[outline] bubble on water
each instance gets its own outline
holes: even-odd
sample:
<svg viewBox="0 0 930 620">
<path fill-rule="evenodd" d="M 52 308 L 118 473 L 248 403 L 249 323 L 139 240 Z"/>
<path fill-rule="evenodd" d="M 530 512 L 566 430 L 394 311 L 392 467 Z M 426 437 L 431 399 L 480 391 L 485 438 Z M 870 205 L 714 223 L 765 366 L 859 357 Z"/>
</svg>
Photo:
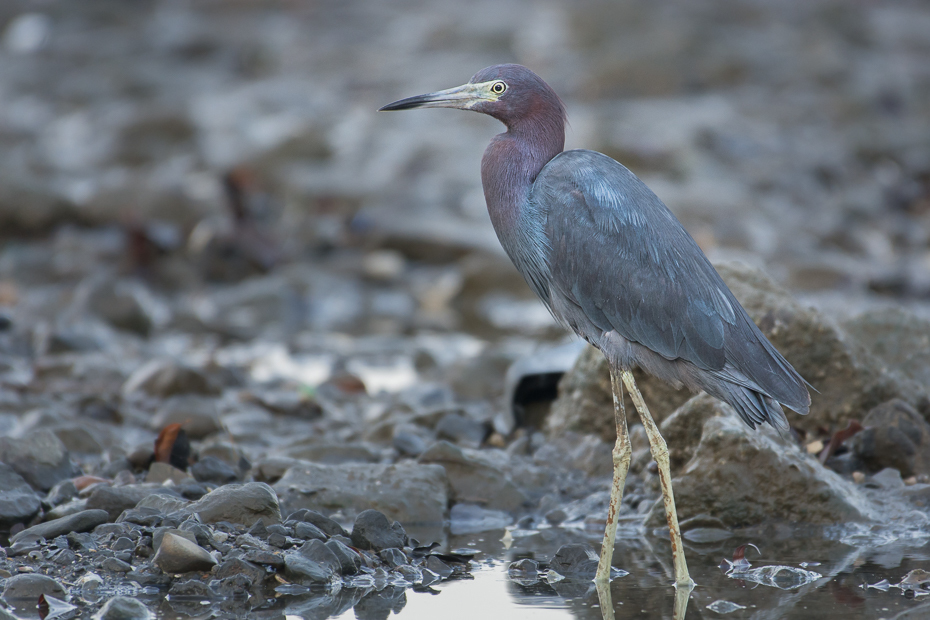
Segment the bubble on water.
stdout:
<svg viewBox="0 0 930 620">
<path fill-rule="evenodd" d="M 733 569 L 726 574 L 730 578 L 787 590 L 792 590 L 821 579 L 822 575 L 816 572 L 798 568 L 781 565 L 771 565 L 743 571 Z"/>
<path fill-rule="evenodd" d="M 546 574 L 546 581 L 550 584 L 557 583 L 565 579 L 565 577 L 557 572 L 550 569 Z"/>
<path fill-rule="evenodd" d="M 898 543 L 904 543 L 914 547 L 920 547 L 930 541 L 930 516 L 918 511 L 906 511 L 883 523 L 874 524 L 852 523 L 835 528 L 828 529 L 826 533 L 830 537 L 846 545 L 861 547 L 878 547 Z"/>
<path fill-rule="evenodd" d="M 883 579 L 875 584 L 867 584 L 863 587 L 877 589 L 881 591 L 887 591 L 891 586 L 887 579 Z"/>
<path fill-rule="evenodd" d="M 747 608 L 746 607 L 729 601 L 722 600 L 718 600 L 706 606 L 710 610 L 720 614 L 726 614 L 738 610 Z"/>
</svg>

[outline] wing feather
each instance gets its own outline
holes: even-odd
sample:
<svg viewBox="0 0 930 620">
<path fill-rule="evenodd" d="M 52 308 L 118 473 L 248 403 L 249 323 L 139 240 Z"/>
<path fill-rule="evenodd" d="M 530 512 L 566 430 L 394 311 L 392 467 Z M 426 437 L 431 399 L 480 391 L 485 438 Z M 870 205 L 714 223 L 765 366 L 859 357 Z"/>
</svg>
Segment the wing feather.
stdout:
<svg viewBox="0 0 930 620">
<path fill-rule="evenodd" d="M 593 325 L 604 333 L 613 331 L 669 360 L 684 360 L 720 379 L 760 393 L 741 396 L 752 422 L 765 413 L 764 395 L 799 411 L 807 411 L 809 396 L 802 379 L 756 327 L 694 241 L 667 207 L 632 173 L 613 159 L 593 151 L 566 151 L 547 164 L 534 183 L 530 201 L 547 218 L 545 232 L 551 244 L 548 258 L 550 295 L 560 295 L 585 316 L 575 324 Z M 581 334 L 595 342 L 600 334 Z"/>
</svg>

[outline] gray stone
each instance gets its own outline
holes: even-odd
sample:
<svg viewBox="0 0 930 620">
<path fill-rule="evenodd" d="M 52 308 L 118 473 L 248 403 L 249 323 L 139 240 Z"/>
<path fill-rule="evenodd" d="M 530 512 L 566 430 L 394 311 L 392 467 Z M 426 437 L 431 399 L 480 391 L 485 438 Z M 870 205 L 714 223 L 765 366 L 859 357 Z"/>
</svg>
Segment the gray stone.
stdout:
<svg viewBox="0 0 930 620">
<path fill-rule="evenodd" d="M 60 505 L 78 496 L 78 490 L 72 480 L 65 480 L 55 485 L 48 493 L 43 502 L 44 506 L 52 507 Z"/>
<path fill-rule="evenodd" d="M 333 570 L 329 567 L 309 559 L 298 552 L 289 552 L 284 555 L 285 566 L 284 573 L 286 578 L 290 581 L 306 585 L 321 584 L 328 584 L 332 581 L 334 574 Z"/>
<path fill-rule="evenodd" d="M 8 601 L 37 601 L 42 594 L 64 599 L 67 595 L 67 591 L 59 582 L 52 578 L 41 574 L 28 573 L 12 576 L 5 580 L 3 591 L 3 598 Z"/>
<path fill-rule="evenodd" d="M 173 597 L 188 597 L 202 600 L 211 598 L 213 594 L 207 584 L 197 579 L 190 579 L 182 581 L 175 581 L 171 586 L 167 593 Z"/>
<path fill-rule="evenodd" d="M 414 425 L 409 424 L 398 426 L 394 428 L 392 438 L 392 446 L 402 454 L 415 457 L 421 455 L 428 447 L 426 439 L 421 435 L 425 434 Z"/>
<path fill-rule="evenodd" d="M 161 527 L 154 528 L 152 535 L 152 548 L 157 551 L 164 539 L 164 536 L 169 533 L 183 538 L 195 544 L 200 544 L 195 533 L 191 531 L 177 528 Z"/>
<path fill-rule="evenodd" d="M 253 482 L 245 484 L 227 485 L 216 489 L 185 508 L 188 513 L 199 514 L 204 523 L 215 523 L 223 521 L 250 526 L 260 519 L 269 524 L 281 522 L 281 514 L 277 496 L 272 488 L 265 483 Z"/>
<path fill-rule="evenodd" d="M 115 557 L 105 558 L 100 565 L 101 568 L 106 571 L 123 573 L 130 572 L 132 568 L 131 564 Z"/>
<path fill-rule="evenodd" d="M 515 512 L 522 508 L 527 499 L 524 493 L 489 455 L 489 451 L 481 451 L 462 448 L 445 441 L 438 441 L 418 458 L 420 463 L 441 465 L 445 470 L 451 488 L 453 501 L 478 504 L 487 508 Z"/>
<path fill-rule="evenodd" d="M 219 394 L 219 389 L 200 371 L 169 359 L 154 359 L 135 370 L 126 381 L 122 387 L 122 392 L 126 397 L 138 392 L 163 398 L 181 394 L 194 394 L 215 395 Z"/>
<path fill-rule="evenodd" d="M 185 472 L 167 463 L 157 462 L 153 462 L 149 467 L 148 473 L 145 478 L 146 483 L 163 485 L 167 481 L 171 481 L 172 484 L 177 485 L 191 479 L 191 476 Z"/>
<path fill-rule="evenodd" d="M 729 415 L 712 417 L 705 422 L 700 442 L 691 459 L 673 482 L 679 519 L 683 520 L 700 515 L 711 515 L 728 527 L 751 526 L 773 521 L 818 525 L 870 520 L 876 517 L 876 510 L 855 485 L 822 466 L 812 457 L 804 453 L 795 445 L 782 440 L 775 431 L 763 426 L 753 432 L 730 409 Z M 664 506 L 657 500 L 646 521 L 654 528 L 665 524 Z"/>
<path fill-rule="evenodd" d="M 144 337 L 148 336 L 153 326 L 153 321 L 143 300 L 148 296 L 141 283 L 132 281 L 116 281 L 107 277 L 91 277 L 82 282 L 75 292 L 76 304 L 85 308 L 117 329 L 133 332 Z"/>
<path fill-rule="evenodd" d="M 184 537 L 169 532 L 165 534 L 159 547 L 153 559 L 154 564 L 167 573 L 182 573 L 194 571 L 207 571 L 217 564 L 216 559 L 204 549 Z"/>
<path fill-rule="evenodd" d="M 82 511 L 53 521 L 49 521 L 26 529 L 11 537 L 10 542 L 14 543 L 18 540 L 36 536 L 50 540 L 58 536 L 74 532 L 82 533 L 91 531 L 98 526 L 109 521 L 109 515 L 106 511 L 97 509 Z"/>
<path fill-rule="evenodd" d="M 348 532 L 337 522 L 313 510 L 303 509 L 289 515 L 288 519 L 296 519 L 311 524 L 323 532 L 328 536 L 335 536 L 339 535 L 348 536 Z"/>
<path fill-rule="evenodd" d="M 371 549 L 377 551 L 392 547 L 400 548 L 406 545 L 407 539 L 406 534 L 402 526 L 396 521 L 392 524 L 384 514 L 376 510 L 369 509 L 359 514 L 355 521 L 352 532 L 352 544 L 357 548 L 366 550 Z"/>
<path fill-rule="evenodd" d="M 339 511 L 350 514 L 373 508 L 386 514 L 389 518 L 408 523 L 440 523 L 444 520 L 448 502 L 448 486 L 443 468 L 436 465 L 424 465 L 413 463 L 399 463 L 394 465 L 374 464 L 347 464 L 336 466 L 307 463 L 291 467 L 274 486 L 284 506 L 290 511 L 306 508 L 329 513 Z"/>
<path fill-rule="evenodd" d="M 139 600 L 126 596 L 117 596 L 108 600 L 105 604 L 94 617 L 95 620 L 150 620 L 155 617 L 150 610 Z"/>
<path fill-rule="evenodd" d="M 234 482 L 239 479 L 239 472 L 223 461 L 213 456 L 204 456 L 190 467 L 190 471 L 194 478 L 199 482 L 204 482 L 222 485 Z"/>
<path fill-rule="evenodd" d="M 714 417 L 731 415 L 732 409 L 727 405 L 715 398 L 706 394 L 701 394 L 690 399 L 664 420 L 660 425 L 661 434 L 666 441 L 669 452 L 670 470 L 675 477 L 693 457 L 696 449 L 701 440 L 703 429 L 707 420 Z M 648 458 L 652 460 L 651 453 Z"/>
<path fill-rule="evenodd" d="M 280 456 L 299 459 L 317 463 L 333 465 L 347 463 L 375 463 L 381 460 L 381 453 L 374 446 L 364 443 L 311 443 L 286 446 L 279 451 Z"/>
<path fill-rule="evenodd" d="M 872 355 L 880 359 L 884 364 L 925 388 L 930 385 L 930 321 L 919 317 L 900 307 L 890 307 L 867 312 L 842 322 L 842 328 Z M 930 411 L 925 411 L 925 415 L 930 415 Z"/>
<path fill-rule="evenodd" d="M 598 557 L 588 544 L 566 544 L 559 548 L 549 564 L 550 569 L 565 577 L 587 579 L 593 578 L 597 569 Z"/>
<path fill-rule="evenodd" d="M 339 572 L 344 575 L 353 575 L 358 573 L 362 564 L 362 559 L 359 553 L 349 547 L 340 541 L 335 539 L 331 539 L 325 543 L 326 547 L 330 550 L 337 559 L 339 563 Z"/>
<path fill-rule="evenodd" d="M 425 563 L 426 568 L 439 576 L 443 579 L 449 578 L 453 572 L 452 568 L 450 567 L 438 557 L 431 555 L 427 559 Z"/>
<path fill-rule="evenodd" d="M 391 568 L 395 568 L 406 565 L 410 562 L 404 553 L 400 549 L 391 547 L 379 551 L 378 556 L 384 564 Z"/>
<path fill-rule="evenodd" d="M 307 542 L 298 549 L 298 552 L 308 559 L 330 568 L 333 572 L 337 572 L 341 573 L 342 565 L 340 560 L 328 546 L 321 540 L 315 539 Z"/>
<path fill-rule="evenodd" d="M 446 439 L 458 444 L 468 447 L 475 448 L 479 447 L 489 432 L 488 426 L 481 422 L 477 421 L 457 412 L 449 412 L 444 415 L 437 424 L 435 429 L 438 439 Z"/>
<path fill-rule="evenodd" d="M 266 571 L 262 568 L 250 562 L 240 558 L 231 558 L 216 567 L 213 571 L 213 577 L 217 579 L 225 579 L 237 575 L 243 575 L 252 586 L 260 586 L 267 575 Z"/>
<path fill-rule="evenodd" d="M 310 523 L 306 523 L 300 522 L 295 525 L 294 532 L 295 537 L 304 540 L 316 539 L 319 540 L 326 540 L 327 536 L 321 529 Z"/>
<path fill-rule="evenodd" d="M 10 527 L 18 523 L 28 523 L 38 512 L 41 505 L 41 501 L 26 480 L 5 463 L 0 463 L 0 531 L 8 531 Z"/>
<path fill-rule="evenodd" d="M 172 494 L 166 493 L 155 493 L 148 495 L 137 503 L 136 508 L 151 508 L 166 514 L 180 510 L 190 504 L 190 501 Z"/>
<path fill-rule="evenodd" d="M 144 499 L 153 494 L 170 494 L 167 490 L 159 485 L 145 484 L 135 484 L 117 487 L 103 486 L 97 486 L 87 499 L 87 509 L 104 509 L 109 515 L 109 521 L 115 521 L 123 511 L 133 508 Z"/>
<path fill-rule="evenodd" d="M 864 430 L 855 435 L 850 442 L 853 453 L 866 467 L 868 472 L 875 472 L 885 468 L 896 468 L 903 477 L 930 473 L 930 425 L 909 404 L 897 398 L 872 409 L 862 422 Z"/>
<path fill-rule="evenodd" d="M 0 461 L 8 465 L 36 490 L 48 491 L 57 483 L 65 479 L 80 475 L 80 470 L 74 466 L 64 445 L 51 430 L 32 430 L 21 437 L 0 437 Z"/>
<path fill-rule="evenodd" d="M 149 421 L 149 428 L 158 431 L 171 424 L 180 423 L 190 439 L 199 440 L 222 429 L 216 400 L 208 397 L 192 395 L 174 396 L 167 400 Z"/>
</svg>

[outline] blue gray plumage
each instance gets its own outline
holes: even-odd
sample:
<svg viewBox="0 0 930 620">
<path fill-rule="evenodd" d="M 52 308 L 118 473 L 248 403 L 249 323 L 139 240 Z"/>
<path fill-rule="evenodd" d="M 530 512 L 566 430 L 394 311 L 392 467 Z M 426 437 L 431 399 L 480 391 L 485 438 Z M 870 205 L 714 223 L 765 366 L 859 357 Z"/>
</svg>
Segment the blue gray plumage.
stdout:
<svg viewBox="0 0 930 620">
<path fill-rule="evenodd" d="M 764 421 L 779 429 L 789 428 L 781 404 L 803 415 L 809 411 L 810 399 L 806 383 L 754 324 L 687 231 L 656 195 L 628 169 L 606 155 L 586 150 L 564 151 L 565 109 L 555 92 L 534 73 L 520 65 L 500 65 L 481 70 L 463 87 L 402 100 L 381 108 L 458 107 L 488 114 L 504 122 L 508 131 L 493 138 L 482 159 L 482 181 L 491 220 L 503 247 L 524 278 L 557 319 L 604 353 L 612 367 L 628 370 L 635 366 L 673 385 L 706 392 L 730 404 L 751 428 Z"/>
</svg>

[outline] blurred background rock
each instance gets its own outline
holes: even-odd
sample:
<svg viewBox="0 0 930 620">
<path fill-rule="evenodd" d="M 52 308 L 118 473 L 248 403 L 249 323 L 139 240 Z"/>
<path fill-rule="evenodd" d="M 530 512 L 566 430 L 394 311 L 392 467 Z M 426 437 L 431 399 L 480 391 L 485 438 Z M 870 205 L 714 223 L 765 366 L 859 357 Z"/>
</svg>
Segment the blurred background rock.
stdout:
<svg viewBox="0 0 930 620">
<path fill-rule="evenodd" d="M 817 292 L 823 304 L 835 300 L 823 291 L 845 293 L 833 310 L 849 308 L 849 295 L 875 294 L 907 301 L 930 300 L 930 9 L 924 2 L 852 3 L 835 0 L 755 2 L 556 2 L 238 2 L 9 0 L 0 7 L 0 232 L 4 241 L 0 279 L 17 282 L 79 278 L 97 253 L 153 273 L 162 285 L 185 288 L 207 280 L 235 280 L 346 247 L 362 248 L 361 260 L 346 260 L 339 267 L 383 286 L 368 301 L 385 330 L 414 322 L 449 329 L 461 318 L 444 307 L 467 293 L 500 292 L 456 307 L 493 328 L 546 327 L 546 320 L 502 256 L 487 219 L 478 177 L 480 155 L 497 124 L 478 115 L 445 119 L 442 114 L 379 117 L 374 109 L 393 98 L 461 83 L 482 66 L 503 62 L 525 63 L 545 77 L 566 100 L 571 120 L 568 146 L 600 149 L 627 164 L 664 199 L 713 258 L 737 257 L 761 267 L 794 291 Z M 37 256 L 14 248 L 24 236 L 54 236 L 53 253 Z M 181 250 L 198 258 L 193 272 L 171 260 Z M 91 248 L 80 247 L 88 226 L 96 228 Z M 392 283 L 400 276 L 410 281 L 406 297 Z M 118 318 L 146 331 L 147 319 Z M 121 308 L 135 294 L 121 291 Z"/>
</svg>

